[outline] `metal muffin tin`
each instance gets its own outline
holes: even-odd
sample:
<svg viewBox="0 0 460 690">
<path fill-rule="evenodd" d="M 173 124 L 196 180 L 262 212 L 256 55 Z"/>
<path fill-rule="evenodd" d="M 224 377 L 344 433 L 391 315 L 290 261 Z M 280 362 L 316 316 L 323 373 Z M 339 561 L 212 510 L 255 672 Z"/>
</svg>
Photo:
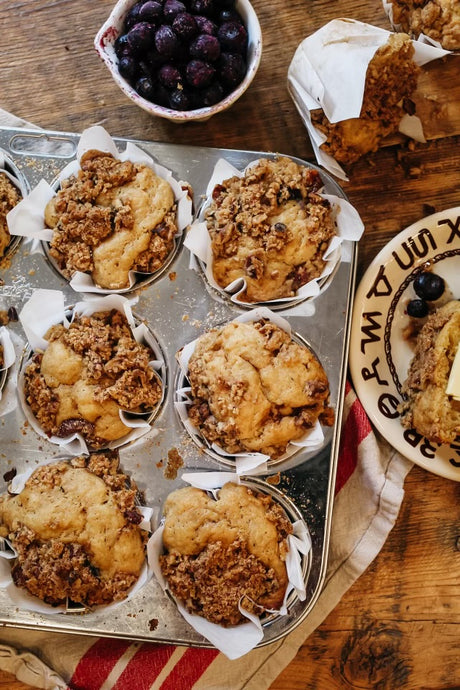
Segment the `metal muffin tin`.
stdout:
<svg viewBox="0 0 460 690">
<path fill-rule="evenodd" d="M 346 240 L 342 245 L 342 259 L 333 277 L 318 297 L 276 309 L 290 324 L 293 332 L 316 353 L 328 375 L 331 393 L 330 401 L 335 410 L 335 425 L 324 429 L 325 441 L 320 451 L 302 451 L 268 469 L 268 474 L 247 479 L 276 496 L 282 495 L 288 511 L 302 517 L 308 526 L 313 545 L 304 567 L 307 597 L 303 602 L 294 596 L 287 615 L 270 617 L 264 623 L 264 638 L 260 646 L 279 640 L 296 627 L 312 610 L 323 587 L 326 571 L 346 377 L 353 290 L 355 282 L 357 243 Z M 134 479 L 145 496 L 145 503 L 160 513 L 166 495 L 185 484 L 180 478 L 182 471 L 229 471 L 228 467 L 201 450 L 185 430 L 174 409 L 174 382 L 179 376 L 175 355 L 179 349 L 211 327 L 224 324 L 239 315 L 243 309 L 208 287 L 201 272 L 190 268 L 190 253 L 181 245 L 166 273 L 125 296 L 139 299 L 132 307 L 137 317 L 145 319 L 166 356 L 168 386 L 164 403 L 152 424 L 152 432 L 136 442 L 120 449 L 121 467 Z M 0 625 L 15 627 L 209 647 L 210 643 L 188 625 L 153 577 L 135 596 L 108 613 L 102 609 L 82 615 L 73 613 L 45 615 L 18 609 L 0 587 Z M 0 148 L 30 190 L 43 178 L 52 185 L 60 171 L 75 155 L 80 134 L 15 128 L 0 128 Z M 14 307 L 18 313 L 36 288 L 58 289 L 64 293 L 66 306 L 83 299 L 54 268 L 43 251 L 33 252 L 31 241 L 22 241 L 0 269 L 0 311 Z M 208 180 L 218 159 L 224 158 L 240 170 L 255 158 L 274 157 L 273 153 L 186 146 L 130 139 L 171 171 L 176 179 L 188 182 L 193 188 L 196 215 L 205 196 Z M 0 493 L 7 491 L 5 475 L 13 469 L 20 472 L 63 455 L 61 449 L 38 435 L 26 424 L 20 403 L 1 417 Z M 174 480 L 166 477 L 168 452 L 178 450 L 184 464 Z M 18 350 L 28 347 L 20 322 L 9 322 L 8 327 Z M 329 175 L 320 170 L 326 192 L 345 198 L 341 189 Z M 5 377 L 16 377 L 22 352 L 17 350 L 16 362 Z M 115 142 L 122 151 L 128 139 L 113 136 Z M 316 169 L 314 164 L 293 158 Z"/>
</svg>

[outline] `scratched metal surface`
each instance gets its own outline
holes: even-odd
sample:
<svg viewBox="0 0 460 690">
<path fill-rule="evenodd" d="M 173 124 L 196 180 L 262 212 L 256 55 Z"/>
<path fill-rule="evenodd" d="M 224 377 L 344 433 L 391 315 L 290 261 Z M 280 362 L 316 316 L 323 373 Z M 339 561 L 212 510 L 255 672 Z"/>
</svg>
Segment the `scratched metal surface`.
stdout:
<svg viewBox="0 0 460 690">
<path fill-rule="evenodd" d="M 293 597 L 287 616 L 269 618 L 264 625 L 263 645 L 281 638 L 303 620 L 313 608 L 322 589 L 326 567 L 345 380 L 353 289 L 355 280 L 356 243 L 344 242 L 342 262 L 329 285 L 316 299 L 291 305 L 278 311 L 289 322 L 294 332 L 309 344 L 319 357 L 329 377 L 332 403 L 336 411 L 335 427 L 325 430 L 325 442 L 321 450 L 314 453 L 303 451 L 283 463 L 270 464 L 267 475 L 257 477 L 256 484 L 280 497 L 288 511 L 306 520 L 313 540 L 312 552 L 304 565 L 307 597 L 304 603 Z M 184 484 L 180 479 L 165 479 L 164 465 L 169 449 L 176 448 L 185 462 L 184 470 L 229 470 L 200 450 L 184 429 L 173 408 L 174 384 L 178 374 L 174 355 L 183 345 L 194 339 L 206 329 L 233 319 L 241 310 L 208 288 L 201 273 L 189 268 L 189 252 L 181 246 L 167 272 L 128 296 L 139 298 L 132 311 L 148 323 L 166 356 L 167 386 L 165 401 L 152 426 L 154 431 L 135 444 L 121 448 L 121 466 L 133 476 L 145 495 L 147 504 L 160 511 L 167 493 Z M 201 646 L 210 645 L 187 624 L 153 578 L 138 594 L 110 613 L 100 610 L 83 614 L 43 615 L 18 609 L 0 588 L 0 625 Z M 52 183 L 60 170 L 75 156 L 79 134 L 4 128 L 0 128 L 0 150 L 5 156 L 7 165 L 19 178 L 27 192 L 43 178 Z M 0 271 L 0 310 L 14 307 L 19 311 L 35 289 L 44 287 L 64 291 L 67 306 L 80 298 L 49 262 L 44 252 L 32 253 L 30 242 L 22 241 L 10 254 Z M 197 211 L 216 161 L 223 156 L 240 170 L 255 159 L 271 153 L 182 146 L 144 141 L 132 140 L 173 172 L 175 177 L 192 184 Z M 14 468 L 19 472 L 58 456 L 61 450 L 27 427 L 20 405 L 0 416 L 0 493 L 6 490 L 5 473 Z M 5 390 L 14 386 L 21 354 L 26 342 L 20 323 L 9 323 L 18 359 L 6 378 Z M 343 196 L 343 192 L 331 177 L 321 172 L 326 192 Z M 266 480 L 278 472 L 279 480 L 275 487 Z M 127 139 L 114 138 L 121 151 Z M 151 629 L 151 620 L 156 620 L 155 630 Z"/>
</svg>

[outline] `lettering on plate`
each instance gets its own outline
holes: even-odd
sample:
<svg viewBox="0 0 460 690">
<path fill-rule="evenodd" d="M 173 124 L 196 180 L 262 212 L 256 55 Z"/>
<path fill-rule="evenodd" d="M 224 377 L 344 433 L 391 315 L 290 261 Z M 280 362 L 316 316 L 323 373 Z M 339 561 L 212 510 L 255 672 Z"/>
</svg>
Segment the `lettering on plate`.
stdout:
<svg viewBox="0 0 460 690">
<path fill-rule="evenodd" d="M 399 415 L 397 408 L 399 401 L 397 397 L 389 393 L 384 393 L 379 396 L 378 403 L 378 409 L 381 414 L 385 417 L 389 419 L 396 419 Z"/>
<path fill-rule="evenodd" d="M 375 378 L 380 385 L 385 386 L 389 385 L 387 380 L 380 377 L 376 367 L 380 364 L 380 358 L 378 357 L 372 361 L 370 369 L 366 367 L 362 368 L 361 373 L 364 380 L 368 381 Z"/>
<path fill-rule="evenodd" d="M 438 225 L 446 225 L 450 228 L 451 232 L 447 240 L 447 244 L 451 244 L 455 239 L 460 239 L 460 217 L 459 215 L 454 223 L 451 219 L 445 219 L 438 221 Z"/>
<path fill-rule="evenodd" d="M 437 244 L 431 232 L 427 228 L 423 228 L 418 234 L 416 238 L 409 237 L 408 240 L 402 243 L 399 251 L 392 252 L 392 255 L 399 267 L 403 270 L 407 270 L 411 268 L 418 259 L 426 257 L 431 251 L 437 248 Z"/>
<path fill-rule="evenodd" d="M 422 435 L 418 433 L 413 429 L 410 430 L 404 430 L 403 435 L 404 439 L 414 448 L 419 447 L 419 451 L 425 458 L 430 459 L 434 459 L 437 448 L 428 440 Z"/>
<path fill-rule="evenodd" d="M 366 298 L 375 297 L 388 297 L 392 292 L 392 288 L 388 278 L 385 274 L 385 266 L 381 265 L 379 269 L 376 277 L 374 282 L 371 286 L 370 289 L 366 295 Z"/>
<path fill-rule="evenodd" d="M 376 342 L 380 342 L 381 337 L 373 332 L 379 330 L 382 328 L 381 324 L 376 321 L 374 317 L 381 317 L 382 313 L 378 311 L 374 312 L 364 312 L 362 316 L 364 321 L 368 320 L 369 324 L 361 326 L 361 332 L 367 337 L 361 339 L 361 352 L 365 355 L 365 349 L 367 344 Z"/>
</svg>

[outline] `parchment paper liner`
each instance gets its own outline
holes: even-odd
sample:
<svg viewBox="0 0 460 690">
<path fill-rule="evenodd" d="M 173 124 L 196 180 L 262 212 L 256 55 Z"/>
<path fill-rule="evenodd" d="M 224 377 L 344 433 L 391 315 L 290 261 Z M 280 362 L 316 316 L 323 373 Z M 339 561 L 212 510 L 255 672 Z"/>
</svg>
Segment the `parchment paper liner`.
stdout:
<svg viewBox="0 0 460 690">
<path fill-rule="evenodd" d="M 20 609 L 45 614 L 68 614 L 113 609 L 117 608 L 130 599 L 144 586 L 152 576 L 154 571 L 146 555 L 146 561 L 136 582 L 131 588 L 124 599 L 110 604 L 97 606 L 90 608 L 83 605 L 76 605 L 68 601 L 66 605 L 54 606 L 47 604 L 39 598 L 30 594 L 26 590 L 16 586 L 11 576 L 11 563 L 16 557 L 16 552 L 8 539 L 0 537 L 0 587 L 6 590 L 13 603 Z M 34 466 L 26 471 L 15 476 L 9 485 L 8 492 L 12 494 L 20 494 L 27 480 L 38 467 Z M 151 523 L 153 512 L 151 508 L 144 506 L 137 506 L 143 517 L 140 527 L 149 532 L 153 532 Z M 68 458 L 57 458 L 42 465 L 52 464 L 64 460 L 68 462 Z"/>
<path fill-rule="evenodd" d="M 392 29 L 397 32 L 405 32 L 401 24 L 395 22 L 393 16 L 393 2 L 390 0 L 382 0 L 382 5 L 391 25 Z M 442 43 L 438 41 L 423 33 L 415 34 L 408 32 L 414 39 L 422 43 L 433 46 L 438 48 L 443 49 Z M 454 53 L 460 52 L 460 49 L 453 51 L 448 51 Z"/>
<path fill-rule="evenodd" d="M 197 268 L 197 261 L 202 263 L 206 280 L 213 289 L 230 298 L 233 303 L 253 308 L 257 303 L 244 301 L 240 296 L 246 288 L 246 282 L 243 277 L 227 285 L 224 289 L 216 283 L 213 274 L 213 258 L 211 246 L 211 240 L 204 217 L 204 212 L 211 202 L 212 191 L 216 185 L 233 176 L 243 177 L 246 171 L 258 163 L 260 159 L 256 159 L 241 172 L 224 159 L 220 159 L 215 166 L 207 187 L 206 194 L 207 198 L 200 211 L 199 217 L 191 226 L 185 237 L 184 244 L 191 253 L 191 268 Z M 331 277 L 341 258 L 341 245 L 344 240 L 358 241 L 365 229 L 358 213 L 347 200 L 330 194 L 320 193 L 322 197 L 329 200 L 335 212 L 336 230 L 337 234 L 332 239 L 323 257 L 327 262 L 320 276 L 299 288 L 295 296 L 269 300 L 263 303 L 269 306 L 280 304 L 287 306 L 294 301 L 310 299 L 316 297 L 329 282 L 327 277 Z"/>
<path fill-rule="evenodd" d="M 298 47 L 288 69 L 288 89 L 308 132 L 317 161 L 327 170 L 340 179 L 348 180 L 346 173 L 339 163 L 330 155 L 320 149 L 320 145 L 326 141 L 326 136 L 312 125 L 310 111 L 322 108 L 329 121 L 335 123 L 346 119 L 359 117 L 362 105 L 367 67 L 378 48 L 386 43 L 391 32 L 353 19 L 340 18 L 333 20 L 303 40 Z M 413 41 L 415 52 L 414 61 L 421 66 L 450 52 L 418 41 Z M 425 142 L 422 126 L 418 117 L 405 114 L 400 123 L 399 131 L 417 141 Z"/>
<path fill-rule="evenodd" d="M 288 444 L 286 451 L 281 457 L 271 461 L 269 456 L 259 452 L 244 452 L 233 454 L 229 453 L 215 443 L 211 444 L 207 441 L 189 419 L 187 409 L 191 403 L 191 389 L 189 385 L 176 389 L 174 405 L 183 425 L 191 436 L 205 451 L 224 464 L 236 469 L 237 474 L 251 473 L 256 474 L 266 473 L 269 466 L 281 463 L 302 449 L 309 451 L 315 451 L 320 449 L 324 442 L 324 434 L 319 421 L 299 439 Z M 288 321 L 279 315 L 272 312 L 266 307 L 261 306 L 240 315 L 230 322 L 251 323 L 263 318 L 269 320 L 292 336 L 291 328 Z M 179 350 L 176 356 L 183 378 L 187 379 L 188 363 L 196 345 L 197 338 Z"/>
<path fill-rule="evenodd" d="M 249 652 L 263 639 L 263 625 L 259 616 L 250 613 L 239 607 L 240 611 L 249 621 L 236 626 L 225 628 L 217 624 L 211 623 L 201 616 L 191 614 L 172 595 L 180 613 L 190 625 L 230 659 L 235 659 Z M 267 613 L 281 616 L 288 614 L 288 601 L 293 593 L 303 602 L 306 597 L 305 575 L 303 571 L 302 562 L 312 549 L 312 543 L 308 528 L 303 519 L 292 520 L 294 534 L 288 536 L 289 549 L 286 564 L 289 580 L 283 604 L 279 611 L 267 610 Z M 219 489 L 227 482 L 241 483 L 241 477 L 234 473 L 224 472 L 184 473 L 181 479 L 193 486 L 211 492 L 215 497 Z M 170 593 L 159 564 L 159 557 L 163 551 L 162 538 L 165 524 L 161 522 L 148 542 L 147 548 L 151 565 L 158 581 L 164 591 Z M 278 491 L 271 486 L 265 486 L 259 481 L 254 486 L 250 479 L 243 482 L 249 487 L 264 493 L 269 493 L 277 502 Z"/>
<path fill-rule="evenodd" d="M 44 351 L 49 344 L 43 337 L 51 326 L 62 322 L 67 328 L 70 324 L 66 315 L 67 310 L 64 305 L 64 296 L 62 292 L 54 290 L 37 289 L 18 315 L 23 327 L 32 351 Z M 152 350 L 157 358 L 149 364 L 158 374 L 162 382 L 164 399 L 165 389 L 165 363 L 158 344 L 144 323 L 136 324 L 131 308 L 138 298 L 130 300 L 121 295 L 113 294 L 84 299 L 73 307 L 72 315 L 90 315 L 95 312 L 117 309 L 125 314 L 136 342 L 145 342 Z M 18 384 L 18 394 L 22 408 L 27 420 L 37 433 L 51 442 L 60 446 L 63 451 L 72 455 L 88 454 L 89 450 L 84 438 L 79 432 L 66 437 L 48 436 L 33 414 L 24 397 L 24 382 L 23 377 L 25 368 L 29 361 L 28 357 L 21 368 Z M 117 440 L 109 442 L 105 448 L 114 449 L 135 441 L 151 431 L 152 437 L 158 433 L 147 420 L 162 403 L 163 399 L 152 411 L 138 414 L 120 411 L 120 417 L 125 425 L 132 428 L 131 432 Z"/>
<path fill-rule="evenodd" d="M 8 177 L 8 178 L 20 192 L 22 199 L 26 198 L 27 192 L 25 185 L 11 172 L 7 169 L 6 165 L 11 165 L 4 153 L 0 149 L 0 172 Z M 11 235 L 10 240 L 5 249 L 2 255 L 0 255 L 0 261 L 12 253 L 22 240 L 21 237 L 12 234 L 7 221 L 8 229 Z"/>
<path fill-rule="evenodd" d="M 33 250 L 38 251 L 42 250 L 38 242 L 49 243 L 53 236 L 53 230 L 45 227 L 44 214 L 46 205 L 55 195 L 62 181 L 80 170 L 79 161 L 82 155 L 88 150 L 95 149 L 108 152 L 118 159 L 124 161 L 128 160 L 147 165 L 160 177 L 166 180 L 172 187 L 177 204 L 177 222 L 178 230 L 175 236 L 175 247 L 162 266 L 155 273 L 144 273 L 137 271 L 129 271 L 129 286 L 119 289 L 101 288 L 95 284 L 90 274 L 76 271 L 69 282 L 71 287 L 78 292 L 106 294 L 126 293 L 142 282 L 138 276 L 154 276 L 162 272 L 176 252 L 185 228 L 192 222 L 192 202 L 185 184 L 175 180 L 170 170 L 163 166 L 154 162 L 153 158 L 133 143 L 128 142 L 124 151 L 119 152 L 113 139 L 103 127 L 97 125 L 86 129 L 82 133 L 77 149 L 77 158 L 64 167 L 57 177 L 56 183 L 53 187 L 43 179 L 30 192 L 7 216 L 7 222 L 11 235 L 19 235 L 33 239 Z M 59 273 L 63 274 L 53 259 L 48 257 Z"/>
</svg>

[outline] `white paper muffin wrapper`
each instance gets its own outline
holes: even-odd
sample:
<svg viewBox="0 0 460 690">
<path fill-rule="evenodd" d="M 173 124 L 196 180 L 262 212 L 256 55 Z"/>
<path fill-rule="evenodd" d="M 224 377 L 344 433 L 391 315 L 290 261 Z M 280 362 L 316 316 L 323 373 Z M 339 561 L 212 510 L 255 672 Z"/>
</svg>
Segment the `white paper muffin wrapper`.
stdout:
<svg viewBox="0 0 460 690">
<path fill-rule="evenodd" d="M 180 613 L 190 625 L 230 659 L 237 659 L 252 650 L 263 638 L 263 628 L 259 617 L 239 607 L 241 614 L 247 618 L 249 622 L 227 628 L 210 622 L 202 617 L 188 612 L 185 607 L 174 599 Z M 306 597 L 305 581 L 302 572 L 302 557 L 308 554 L 312 547 L 311 538 L 306 524 L 300 520 L 292 523 L 294 532 L 288 538 L 289 548 L 286 564 L 288 579 L 288 584 L 282 607 L 279 611 L 268 611 L 282 615 L 287 615 L 287 600 L 293 589 L 302 602 Z M 239 477 L 236 473 L 223 472 L 199 473 L 184 473 L 181 478 L 192 486 L 212 492 L 216 495 L 219 489 L 227 482 L 239 483 Z M 163 536 L 164 526 L 162 522 L 153 533 L 147 545 L 149 560 L 155 576 L 163 590 L 168 592 L 168 586 L 162 574 L 159 562 L 159 557 L 163 551 Z"/>
<path fill-rule="evenodd" d="M 288 88 L 310 137 L 314 152 L 319 164 L 341 180 L 348 180 L 346 173 L 334 158 L 320 149 L 320 145 L 326 140 L 326 136 L 311 123 L 310 111 L 321 108 L 331 123 L 359 117 L 362 106 L 367 68 L 377 49 L 386 43 L 391 32 L 353 19 L 340 18 L 333 20 L 303 40 L 298 47 L 288 69 Z M 449 52 L 420 41 L 413 41 L 415 51 L 414 62 L 420 66 L 444 56 Z M 425 141 L 420 121 L 416 116 L 405 115 L 400 124 L 400 131 L 408 136 L 420 141 Z"/>
<path fill-rule="evenodd" d="M 247 169 L 258 163 L 259 159 L 255 160 L 244 170 L 240 171 L 224 159 L 220 159 L 215 166 L 206 191 L 207 199 L 198 219 L 191 226 L 186 235 L 184 243 L 191 253 L 191 267 L 196 268 L 196 259 L 203 263 L 206 281 L 218 292 L 229 295 L 232 302 L 243 305 L 253 304 L 244 301 L 242 295 L 246 287 L 245 279 L 241 278 L 227 285 L 224 289 L 216 283 L 213 274 L 213 259 L 211 241 L 206 222 L 202 220 L 204 211 L 209 204 L 213 189 L 216 185 L 233 176 L 243 177 Z M 341 244 L 346 239 L 355 241 L 359 240 L 364 230 L 364 226 L 356 209 L 347 201 L 334 195 L 320 194 L 323 198 L 328 199 L 334 209 L 337 233 L 332 239 L 323 257 L 327 262 L 320 276 L 299 288 L 294 297 L 287 297 L 274 300 L 268 300 L 263 304 L 286 303 L 301 299 L 313 298 L 319 294 L 321 289 L 320 285 L 326 278 L 332 274 L 341 258 Z"/>
<path fill-rule="evenodd" d="M 17 587 L 12 580 L 11 571 L 12 562 L 16 557 L 16 552 L 8 539 L 0 537 L 0 587 L 6 590 L 12 602 L 21 609 L 49 615 L 62 614 L 74 611 L 79 613 L 83 610 L 90 611 L 83 606 L 77 609 L 68 607 L 64 605 L 54 606 L 47 604 L 37 597 L 30 594 L 24 589 Z M 91 612 L 100 609 L 108 610 L 117 608 L 136 594 L 152 576 L 154 571 L 147 557 L 146 561 L 136 582 L 129 591 L 125 599 L 103 606 L 92 607 Z M 26 482 L 36 469 L 34 467 L 14 477 L 9 486 L 9 493 L 18 494 L 22 491 Z M 137 507 L 144 517 L 139 526 L 148 532 L 152 531 L 151 522 L 153 512 L 151 508 L 144 506 Z M 46 464 L 54 464 L 60 460 L 55 459 Z"/>
<path fill-rule="evenodd" d="M 212 445 L 207 442 L 196 427 L 192 424 L 188 416 L 188 408 L 191 403 L 191 387 L 184 387 L 176 391 L 175 407 L 184 426 L 191 436 L 202 441 L 209 448 L 224 459 L 234 459 L 236 472 L 238 474 L 250 473 L 255 474 L 262 474 L 266 472 L 270 456 L 256 452 L 230 454 L 221 447 L 214 443 Z M 286 451 L 281 458 L 277 458 L 278 463 L 290 457 L 302 448 L 309 451 L 318 450 L 324 442 L 324 435 L 320 423 L 317 421 L 314 427 L 310 429 L 299 439 L 290 443 Z M 272 312 L 266 307 L 261 306 L 240 315 L 233 320 L 234 322 L 251 323 L 263 318 L 268 320 L 291 335 L 291 328 L 289 322 L 278 314 Z M 177 354 L 177 359 L 183 376 L 187 377 L 189 360 L 195 349 L 198 338 L 183 347 Z"/>
<path fill-rule="evenodd" d="M 37 288 L 20 312 L 19 317 L 32 351 L 44 351 L 49 343 L 43 337 L 51 326 L 62 322 L 67 328 L 71 323 L 67 320 L 63 292 Z M 161 372 L 165 365 L 154 339 L 143 322 L 136 326 L 130 305 L 136 302 L 137 298 L 129 300 L 119 293 L 83 299 L 74 306 L 72 314 L 89 316 L 95 312 L 116 309 L 125 314 L 136 342 L 146 342 L 158 358 L 149 363 L 162 379 Z M 25 400 L 23 374 L 22 369 L 18 382 L 18 395 L 24 413 L 28 422 L 37 433 L 51 442 L 60 446 L 62 450 L 71 455 L 87 454 L 89 450 L 83 436 L 77 433 L 67 437 L 48 436 L 39 423 Z M 109 442 L 105 448 L 115 449 L 127 443 L 132 443 L 150 432 L 152 437 L 158 433 L 145 418 L 146 413 L 137 415 L 120 410 L 120 417 L 125 425 L 131 428 L 130 432 L 118 440 Z"/>
<path fill-rule="evenodd" d="M 110 153 L 119 160 L 148 165 L 160 177 L 167 181 L 173 190 L 177 204 L 177 225 L 176 242 L 181 237 L 185 229 L 192 221 L 192 201 L 187 191 L 173 176 L 171 171 L 162 165 L 155 163 L 151 156 L 146 153 L 132 142 L 128 142 L 124 151 L 120 153 L 113 139 L 103 127 L 96 125 L 83 131 L 77 147 L 77 158 L 64 167 L 57 178 L 59 182 L 77 174 L 80 168 L 79 162 L 83 154 L 88 150 L 95 149 Z M 50 242 L 53 236 L 53 231 L 45 226 L 44 215 L 46 204 L 56 195 L 56 190 L 42 178 L 30 193 L 7 214 L 7 223 L 11 235 L 19 235 L 33 240 L 33 251 L 43 251 L 39 242 Z M 77 292 L 106 294 L 128 292 L 139 280 L 139 272 L 130 271 L 129 276 L 129 285 L 121 289 L 113 290 L 97 287 L 90 274 L 76 271 L 70 281 L 70 286 Z M 152 274 L 141 274 L 146 276 Z"/>
</svg>

